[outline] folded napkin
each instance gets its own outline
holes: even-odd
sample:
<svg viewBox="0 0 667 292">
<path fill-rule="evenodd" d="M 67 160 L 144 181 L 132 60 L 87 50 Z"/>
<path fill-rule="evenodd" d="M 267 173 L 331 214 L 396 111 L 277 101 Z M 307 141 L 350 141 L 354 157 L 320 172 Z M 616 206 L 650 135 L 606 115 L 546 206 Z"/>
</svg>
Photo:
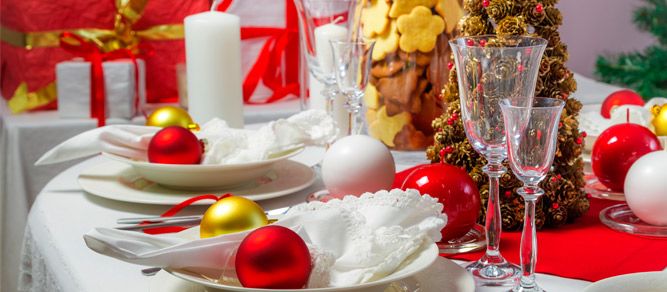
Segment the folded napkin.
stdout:
<svg viewBox="0 0 667 292">
<path fill-rule="evenodd" d="M 271 122 L 257 130 L 234 129 L 229 127 L 223 120 L 214 119 L 206 123 L 196 135 L 208 142 L 201 164 L 225 164 L 258 161 L 266 159 L 273 153 L 292 147 L 303 145 L 324 145 L 337 135 L 337 129 L 332 118 L 323 111 L 319 110 L 308 110 L 294 115 L 288 118 Z M 161 129 L 157 127 L 130 125 L 110 125 L 82 133 L 65 141 L 44 154 L 35 164 L 42 165 L 61 162 L 105 152 L 138 160 L 147 160 L 146 150 L 153 135 Z"/>
<path fill-rule="evenodd" d="M 275 223 L 291 229 L 301 236 L 310 248 L 313 266 L 308 286 L 312 288 L 346 286 L 373 281 L 384 277 L 396 271 L 405 260 L 426 244 L 431 244 L 441 239 L 440 230 L 446 225 L 446 216 L 442 212 L 444 206 L 428 195 L 421 196 L 416 190 L 395 190 L 366 193 L 359 197 L 348 196 L 340 200 L 332 200 L 326 203 L 313 202 L 293 207 L 282 219 Z M 198 226 L 176 234 L 166 234 L 158 236 L 106 228 L 95 228 L 83 236 L 87 246 L 96 252 L 128 262 L 143 265 L 186 269 L 194 271 L 204 271 L 216 277 L 228 278 L 234 266 L 235 250 L 249 231 L 204 239 L 198 239 Z"/>
</svg>

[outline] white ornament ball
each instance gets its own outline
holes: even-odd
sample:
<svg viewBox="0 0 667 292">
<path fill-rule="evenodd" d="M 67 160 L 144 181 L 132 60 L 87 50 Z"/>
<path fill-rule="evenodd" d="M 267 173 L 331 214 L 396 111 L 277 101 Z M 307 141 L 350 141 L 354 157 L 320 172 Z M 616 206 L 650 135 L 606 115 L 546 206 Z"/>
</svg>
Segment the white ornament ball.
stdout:
<svg viewBox="0 0 667 292">
<path fill-rule="evenodd" d="M 322 177 L 326 188 L 332 196 L 341 197 L 345 195 L 358 195 L 368 192 L 373 192 L 389 189 L 393 183 L 395 175 L 395 166 L 393 158 L 388 148 L 379 141 L 371 137 L 363 135 L 351 135 L 343 138 L 335 142 L 326 152 L 322 164 Z"/>
<path fill-rule="evenodd" d="M 628 172 L 625 180 L 624 191 L 627 203 L 634 214 L 646 223 L 654 225 L 667 226 L 667 151 L 656 151 L 647 154 L 641 157 L 633 163 Z"/>
</svg>

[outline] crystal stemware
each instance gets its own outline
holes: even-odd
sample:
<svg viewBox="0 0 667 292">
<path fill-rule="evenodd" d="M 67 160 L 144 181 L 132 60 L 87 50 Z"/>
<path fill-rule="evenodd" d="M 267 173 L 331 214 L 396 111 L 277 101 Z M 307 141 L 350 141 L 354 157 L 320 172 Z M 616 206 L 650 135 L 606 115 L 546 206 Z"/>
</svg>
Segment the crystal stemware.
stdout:
<svg viewBox="0 0 667 292">
<path fill-rule="evenodd" d="M 325 109 L 331 113 L 333 109 L 333 101 L 338 94 L 335 84 L 333 56 L 329 41 L 334 40 L 350 40 L 356 35 L 352 34 L 358 30 L 358 18 L 360 17 L 358 0 L 294 0 L 298 13 L 301 50 L 305 58 L 309 73 L 308 80 L 310 84 L 311 96 L 310 102 L 311 108 L 320 108 Z"/>
<path fill-rule="evenodd" d="M 502 224 L 499 197 L 499 179 L 506 171 L 502 164 L 507 155 L 506 140 L 504 126 L 499 106 L 499 101 L 507 98 L 521 105 L 530 105 L 534 94 L 541 58 L 547 43 L 544 39 L 532 37 L 501 37 L 493 35 L 483 35 L 458 38 L 449 42 L 454 54 L 457 72 L 462 122 L 467 137 L 475 151 L 485 157 L 488 162 L 483 171 L 489 176 L 489 193 L 486 216 L 486 233 L 487 247 L 485 255 L 479 260 L 465 267 L 474 276 L 478 285 L 487 286 L 512 285 L 519 272 L 518 267 L 506 261 L 500 253 L 499 247 Z"/>
<path fill-rule="evenodd" d="M 370 69 L 372 53 L 375 41 L 361 39 L 356 41 L 330 41 L 333 52 L 334 66 L 335 75 L 339 91 L 346 96 L 346 108 L 348 111 L 350 124 L 347 135 L 360 134 L 363 127 L 363 119 L 361 115 L 362 104 L 365 88 L 368 82 L 368 77 Z"/>
<path fill-rule="evenodd" d="M 545 177 L 552 165 L 555 153 L 559 122 L 562 110 L 565 104 L 563 100 L 548 98 L 535 98 L 532 103 L 527 105 L 508 99 L 503 100 L 500 104 L 505 124 L 510 167 L 519 180 L 525 185 L 516 191 L 523 197 L 525 204 L 525 213 L 520 250 L 521 268 L 521 278 L 512 291 L 542 291 L 535 281 L 534 271 L 537 258 L 537 240 L 535 224 L 535 207 L 538 199 L 545 193 L 538 185 Z"/>
</svg>

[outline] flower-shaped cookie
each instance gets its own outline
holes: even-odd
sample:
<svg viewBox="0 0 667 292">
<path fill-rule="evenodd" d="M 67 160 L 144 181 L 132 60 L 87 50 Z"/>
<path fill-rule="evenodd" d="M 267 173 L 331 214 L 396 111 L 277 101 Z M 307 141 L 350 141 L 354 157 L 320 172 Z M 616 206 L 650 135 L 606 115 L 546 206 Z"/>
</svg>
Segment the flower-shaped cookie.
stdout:
<svg viewBox="0 0 667 292">
<path fill-rule="evenodd" d="M 362 25 L 362 29 L 364 36 L 370 38 L 382 33 L 385 32 L 389 22 L 389 20 L 387 16 L 390 8 L 387 0 L 369 0 L 365 7 L 363 8 L 361 18 Z"/>
<path fill-rule="evenodd" d="M 371 84 L 368 84 L 365 89 L 364 100 L 364 102 L 367 108 L 372 109 L 377 109 L 379 106 L 379 98 L 377 90 L 375 86 Z"/>
<path fill-rule="evenodd" d="M 437 36 L 445 30 L 445 22 L 440 16 L 431 14 L 431 10 L 422 6 L 417 6 L 407 15 L 403 15 L 398 18 L 397 23 L 398 29 L 401 34 L 399 41 L 399 45 L 402 50 L 409 53 L 414 52 L 418 50 L 422 52 L 429 52 L 434 49 L 436 42 Z"/>
<path fill-rule="evenodd" d="M 419 6 L 423 6 L 429 8 L 433 7 L 436 3 L 437 0 L 394 0 L 394 1 L 389 12 L 389 17 L 396 18 L 404 14 L 410 13 L 415 7 Z"/>
<path fill-rule="evenodd" d="M 392 20 L 388 28 L 383 34 L 379 35 L 375 38 L 375 44 L 373 49 L 372 58 L 375 61 L 381 60 L 385 58 L 387 54 L 393 53 L 398 49 L 399 41 L 399 37 L 396 22 Z"/>
<path fill-rule="evenodd" d="M 388 116 L 385 107 L 381 107 L 376 114 L 376 118 L 369 126 L 369 134 L 374 137 L 382 141 L 386 145 L 390 147 L 395 147 L 394 140 L 395 136 L 399 133 L 404 126 L 410 122 L 411 116 L 409 113 L 405 112 L 392 116 Z"/>
<path fill-rule="evenodd" d="M 459 0 L 438 0 L 437 4 L 435 5 L 435 9 L 439 15 L 443 17 L 446 23 L 446 27 L 447 33 L 452 33 L 460 20 L 464 15 L 463 9 L 459 3 Z"/>
</svg>

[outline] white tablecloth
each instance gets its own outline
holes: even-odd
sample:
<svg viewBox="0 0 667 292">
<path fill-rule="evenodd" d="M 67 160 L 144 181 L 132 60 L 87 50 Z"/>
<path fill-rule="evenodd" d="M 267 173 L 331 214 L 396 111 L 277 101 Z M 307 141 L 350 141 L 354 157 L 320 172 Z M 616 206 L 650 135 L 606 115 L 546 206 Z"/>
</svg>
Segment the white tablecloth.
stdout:
<svg viewBox="0 0 667 292">
<path fill-rule="evenodd" d="M 39 192 L 54 176 L 82 160 L 77 160 L 53 165 L 36 167 L 32 164 L 44 153 L 56 145 L 73 136 L 96 126 L 96 121 L 92 119 L 59 119 L 57 111 L 48 111 L 11 115 L 4 100 L 0 99 L 0 266 L 3 270 L 0 274 L 0 291 L 15 291 L 22 235 L 29 210 Z M 270 105 L 246 106 L 245 111 L 245 123 L 258 123 L 289 116 L 299 111 L 299 104 L 297 99 Z M 128 120 L 109 120 L 109 123 L 125 123 L 130 122 Z M 143 119 L 137 119 L 135 123 L 143 123 Z"/>
<path fill-rule="evenodd" d="M 82 235 L 93 227 L 102 226 L 115 226 L 116 218 L 150 215 L 157 215 L 165 210 L 167 206 L 157 206 L 130 204 L 99 198 L 81 191 L 76 181 L 77 176 L 83 170 L 107 159 L 103 157 L 97 157 L 78 164 L 60 174 L 49 183 L 37 198 L 29 215 L 24 240 L 24 249 L 22 255 L 22 273 L 20 283 L 22 291 L 77 291 L 81 292 L 94 291 L 149 291 L 151 278 L 140 274 L 142 267 L 97 254 L 87 248 L 83 242 Z M 551 276 L 540 275 L 539 279 L 545 287 L 551 291 L 581 291 L 587 282 Z M 283 197 L 259 202 L 266 210 L 303 202 L 308 193 L 321 188 L 319 180 L 315 185 L 304 191 Z M 399 170 L 410 166 L 402 162 L 415 163 L 425 162 L 424 156 L 409 154 L 409 158 L 399 157 Z M 192 213 L 203 212 L 203 207 L 195 207 L 187 210 Z"/>
<path fill-rule="evenodd" d="M 15 291 L 19 258 L 19 251 L 21 247 L 21 238 L 28 212 L 39 191 L 54 176 L 80 161 L 74 161 L 50 166 L 36 167 L 32 165 L 34 161 L 49 149 L 68 138 L 95 126 L 95 121 L 91 119 L 58 119 L 56 111 L 31 113 L 14 116 L 10 114 L 4 101 L 0 101 L 0 266 L 2 270 L 0 277 L 0 286 L 2 291 Z M 297 111 L 299 107 L 297 100 L 285 103 L 273 104 L 269 106 L 256 106 L 246 107 L 246 123 L 256 123 L 287 116 Z M 585 104 L 599 103 L 610 93 L 619 88 L 591 80 L 579 75 L 574 75 L 579 84 L 578 90 L 573 96 L 581 100 Z"/>
</svg>

